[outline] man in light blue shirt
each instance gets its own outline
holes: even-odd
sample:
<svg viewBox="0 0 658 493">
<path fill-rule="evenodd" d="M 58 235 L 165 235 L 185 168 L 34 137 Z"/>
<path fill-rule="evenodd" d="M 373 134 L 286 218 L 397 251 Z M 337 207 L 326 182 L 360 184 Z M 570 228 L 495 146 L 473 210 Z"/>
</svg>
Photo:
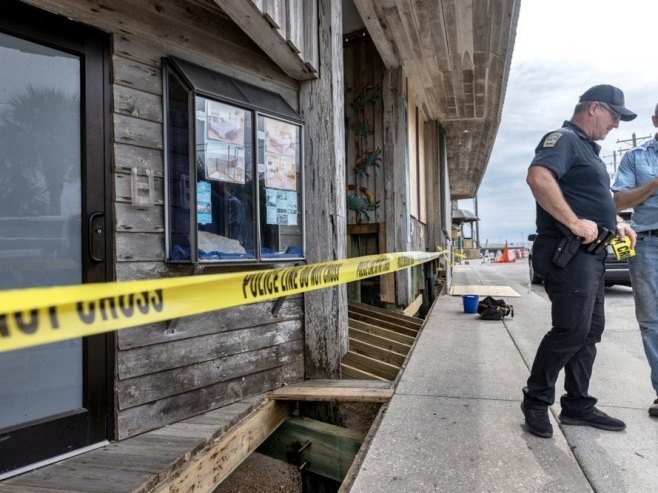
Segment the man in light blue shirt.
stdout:
<svg viewBox="0 0 658 493">
<path fill-rule="evenodd" d="M 629 259 L 629 268 L 635 301 L 637 319 L 640 327 L 645 353 L 651 368 L 651 378 L 653 387 L 658 397 L 658 305 L 656 301 L 658 294 L 658 132 L 654 138 L 627 152 L 622 159 L 613 188 L 615 205 L 618 211 L 634 207 L 630 225 L 637 233 L 636 256 Z M 658 418 L 658 399 L 657 397 L 649 408 L 649 414 Z M 653 126 L 658 128 L 658 104 L 652 117 Z"/>
</svg>

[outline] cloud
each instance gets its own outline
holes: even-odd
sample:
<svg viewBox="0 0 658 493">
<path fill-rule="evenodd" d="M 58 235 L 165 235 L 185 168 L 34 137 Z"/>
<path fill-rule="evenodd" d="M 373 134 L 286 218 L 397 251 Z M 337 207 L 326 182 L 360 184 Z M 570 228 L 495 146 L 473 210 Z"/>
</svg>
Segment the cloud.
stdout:
<svg viewBox="0 0 658 493">
<path fill-rule="evenodd" d="M 553 0 L 549 7 L 544 1 L 522 1 L 516 41 L 499 130 L 478 194 L 480 243 L 506 241 L 517 242 L 535 230 L 535 202 L 525 182 L 528 166 L 534 155 L 534 150 L 543 135 L 559 127 L 570 118 L 579 95 L 595 84 L 608 83 L 618 86 L 625 92 L 627 106 L 639 115 L 633 122 L 623 122 L 602 141 L 601 157 L 613 173 L 613 152 L 619 162 L 620 151 L 630 148 L 630 143 L 618 141 L 631 140 L 633 132 L 638 137 L 652 136 L 654 131 L 650 119 L 658 99 L 658 91 L 655 86 L 655 67 L 651 50 L 654 43 L 655 21 L 658 17 L 658 2 L 627 0 L 622 9 L 616 0 Z M 474 210 L 473 200 L 462 200 L 459 207 Z"/>
</svg>

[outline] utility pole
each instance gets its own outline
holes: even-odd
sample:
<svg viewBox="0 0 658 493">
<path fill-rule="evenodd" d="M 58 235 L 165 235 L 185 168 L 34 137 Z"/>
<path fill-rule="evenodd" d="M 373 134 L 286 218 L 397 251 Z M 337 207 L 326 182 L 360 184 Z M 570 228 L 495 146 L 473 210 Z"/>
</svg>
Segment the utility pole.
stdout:
<svg viewBox="0 0 658 493">
<path fill-rule="evenodd" d="M 638 139 L 640 139 L 642 143 L 643 142 L 648 139 L 652 138 L 652 135 L 651 135 L 644 137 L 636 137 L 635 131 L 634 133 L 633 131 L 631 139 L 619 139 L 618 138 L 617 143 L 627 143 L 631 142 L 632 144 L 632 148 L 636 147 L 638 144 Z"/>
<path fill-rule="evenodd" d="M 636 136 L 634 131 L 630 139 L 618 139 L 615 143 L 622 144 L 630 144 L 632 148 L 636 148 L 638 144 L 643 142 L 653 137 L 652 135 L 641 137 Z M 621 147 L 610 155 L 602 156 L 603 159 L 613 157 L 612 167 L 613 165 L 613 170 L 612 177 L 617 172 L 618 158 L 620 162 L 624 152 L 629 149 L 622 149 Z"/>
<path fill-rule="evenodd" d="M 475 222 L 476 231 L 475 236 L 475 243 L 474 247 L 476 248 L 480 248 L 479 226 L 479 219 L 478 203 L 478 199 L 477 194 L 474 198 L 474 211 L 476 218 L 478 218 Z"/>
</svg>

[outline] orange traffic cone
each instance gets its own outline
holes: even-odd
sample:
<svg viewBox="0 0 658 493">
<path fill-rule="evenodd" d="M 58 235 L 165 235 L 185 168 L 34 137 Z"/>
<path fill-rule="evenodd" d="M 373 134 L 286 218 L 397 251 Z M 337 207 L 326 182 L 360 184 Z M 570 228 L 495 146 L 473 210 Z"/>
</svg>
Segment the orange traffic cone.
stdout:
<svg viewBox="0 0 658 493">
<path fill-rule="evenodd" d="M 501 258 L 496 262 L 504 263 L 508 263 L 513 262 L 517 259 L 511 259 L 509 253 L 509 248 L 507 243 L 506 241 L 504 248 L 503 247 L 503 252 Z"/>
</svg>

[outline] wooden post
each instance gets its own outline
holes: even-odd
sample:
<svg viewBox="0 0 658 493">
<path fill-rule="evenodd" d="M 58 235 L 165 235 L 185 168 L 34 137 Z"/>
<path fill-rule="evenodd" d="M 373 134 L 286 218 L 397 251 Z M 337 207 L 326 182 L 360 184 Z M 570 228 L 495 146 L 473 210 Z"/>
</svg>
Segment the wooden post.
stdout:
<svg viewBox="0 0 658 493">
<path fill-rule="evenodd" d="M 342 34 L 342 2 L 320 0 L 318 6 L 320 71 L 318 79 L 300 82 L 300 107 L 306 124 L 304 134 L 306 221 L 306 255 L 309 262 L 327 261 L 346 257 L 346 203 L 344 147 L 344 100 Z M 347 320 L 347 299 L 345 285 L 305 294 L 305 361 L 307 378 L 338 378 L 340 374 L 340 360 L 347 351 L 348 343 Z"/>
<path fill-rule="evenodd" d="M 426 122 L 425 129 L 425 153 L 427 166 L 425 178 L 427 185 L 427 214 L 428 236 L 427 245 L 432 251 L 443 245 L 441 228 L 442 206 L 442 195 L 439 164 L 439 126 L 437 121 Z"/>
<path fill-rule="evenodd" d="M 383 78 L 383 86 L 382 91 L 384 140 L 383 167 L 385 171 L 385 198 L 387 231 L 386 248 L 387 252 L 402 252 L 407 250 L 409 234 L 409 211 L 407 204 L 408 177 L 407 172 L 406 145 L 407 133 L 405 124 L 406 120 L 404 98 L 405 77 L 402 68 L 395 68 L 386 71 Z M 396 272 L 396 305 L 401 306 L 408 306 L 414 300 L 410 291 L 411 281 L 410 270 L 406 269 Z"/>
</svg>

